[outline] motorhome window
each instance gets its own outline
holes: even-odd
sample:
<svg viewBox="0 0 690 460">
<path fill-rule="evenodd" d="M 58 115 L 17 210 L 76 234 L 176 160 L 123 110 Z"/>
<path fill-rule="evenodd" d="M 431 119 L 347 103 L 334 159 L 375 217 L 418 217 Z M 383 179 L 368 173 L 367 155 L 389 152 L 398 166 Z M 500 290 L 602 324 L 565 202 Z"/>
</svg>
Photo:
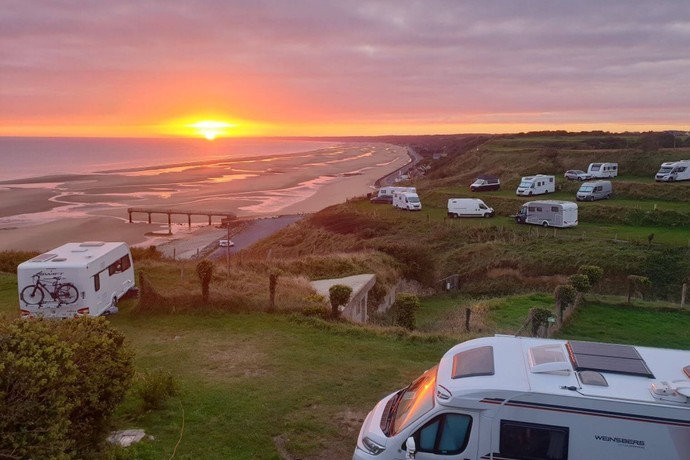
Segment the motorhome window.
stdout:
<svg viewBox="0 0 690 460">
<path fill-rule="evenodd" d="M 480 376 L 485 376 L 494 375 L 494 362 L 493 347 L 489 346 L 485 346 L 467 350 L 456 354 L 453 358 L 453 365 L 451 377 L 453 379 Z"/>
<path fill-rule="evenodd" d="M 599 170 L 601 166 L 600 164 L 592 164 L 591 166 L 591 170 L 594 171 L 599 171 Z"/>
<path fill-rule="evenodd" d="M 94 289 L 97 293 L 100 289 L 100 273 L 96 273 L 94 276 Z"/>
<path fill-rule="evenodd" d="M 536 207 L 537 212 L 541 212 L 542 210 L 542 208 L 540 207 Z"/>
<path fill-rule="evenodd" d="M 501 456 L 521 460 L 567 460 L 569 431 L 568 427 L 553 426 L 506 420 L 501 420 L 499 448 Z"/>
<path fill-rule="evenodd" d="M 595 189 L 595 191 L 602 191 L 603 187 L 601 186 L 597 186 Z"/>
<path fill-rule="evenodd" d="M 481 209 L 485 209 L 484 210 L 488 208 L 483 204 L 479 204 L 479 208 Z"/>
<path fill-rule="evenodd" d="M 131 263 L 128 255 L 121 258 L 114 262 L 108 267 L 109 275 L 111 276 L 115 274 L 123 272 L 131 266 Z"/>
<path fill-rule="evenodd" d="M 553 182 L 554 180 L 554 178 L 550 178 L 549 181 L 549 182 Z"/>
<path fill-rule="evenodd" d="M 679 167 L 675 169 L 677 170 L 675 171 L 680 172 L 685 172 L 686 168 L 687 167 Z"/>
<path fill-rule="evenodd" d="M 551 209 L 552 212 L 558 212 L 559 210 L 559 208 L 555 206 L 552 206 Z"/>
<path fill-rule="evenodd" d="M 421 452 L 426 452 L 441 455 L 455 455 L 464 451 L 467 445 L 471 431 L 472 419 L 469 415 L 448 413 L 438 416 L 423 426 L 415 437 L 417 441 L 417 449 Z"/>
<path fill-rule="evenodd" d="M 427 371 L 415 381 L 398 396 L 399 401 L 390 409 L 394 411 L 393 416 L 393 425 L 390 429 L 390 435 L 393 436 L 403 430 L 434 407 L 434 395 L 436 384 L 437 365 Z"/>
<path fill-rule="evenodd" d="M 131 260 L 129 255 L 125 255 L 127 256 L 123 256 L 121 260 L 122 262 L 122 271 L 124 271 L 128 270 L 131 266 Z"/>
<path fill-rule="evenodd" d="M 529 206 L 528 209 L 529 212 L 535 212 L 536 208 L 531 206 Z"/>
</svg>

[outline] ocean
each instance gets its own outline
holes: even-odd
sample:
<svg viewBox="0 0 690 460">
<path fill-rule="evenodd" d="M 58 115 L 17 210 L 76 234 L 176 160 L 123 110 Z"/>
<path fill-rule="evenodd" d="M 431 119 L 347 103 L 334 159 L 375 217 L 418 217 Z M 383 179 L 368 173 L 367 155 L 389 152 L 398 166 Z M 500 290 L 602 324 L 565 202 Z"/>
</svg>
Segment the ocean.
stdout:
<svg viewBox="0 0 690 460">
<path fill-rule="evenodd" d="M 281 139 L 249 139 L 219 138 L 213 141 L 195 138 L 54 138 L 0 137 L 0 181 L 4 181 L 63 174 L 83 174 L 145 168 L 157 166 L 162 168 L 176 165 L 224 159 L 251 158 L 269 156 L 276 156 L 319 149 L 339 144 L 334 142 Z"/>
</svg>

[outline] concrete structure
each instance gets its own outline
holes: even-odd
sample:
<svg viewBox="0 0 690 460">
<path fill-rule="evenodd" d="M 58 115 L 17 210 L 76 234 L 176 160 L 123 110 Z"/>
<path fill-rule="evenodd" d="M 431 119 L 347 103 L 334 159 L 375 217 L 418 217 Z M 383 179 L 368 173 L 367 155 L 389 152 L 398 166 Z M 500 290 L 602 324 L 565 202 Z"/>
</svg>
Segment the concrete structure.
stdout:
<svg viewBox="0 0 690 460">
<path fill-rule="evenodd" d="M 310 283 L 317 293 L 328 300 L 330 287 L 336 285 L 345 285 L 352 288 L 352 292 L 349 303 L 345 306 L 341 313 L 342 317 L 354 322 L 363 323 L 367 323 L 368 319 L 367 309 L 368 295 L 369 290 L 373 287 L 376 281 L 375 275 L 371 274 L 364 274 L 335 279 L 317 280 Z"/>
</svg>

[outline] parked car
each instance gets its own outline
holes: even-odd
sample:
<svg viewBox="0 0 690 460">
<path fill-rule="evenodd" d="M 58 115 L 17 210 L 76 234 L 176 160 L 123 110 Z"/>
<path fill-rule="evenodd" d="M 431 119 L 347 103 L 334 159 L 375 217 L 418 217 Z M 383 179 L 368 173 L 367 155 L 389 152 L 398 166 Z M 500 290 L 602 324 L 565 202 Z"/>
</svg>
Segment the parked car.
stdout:
<svg viewBox="0 0 690 460">
<path fill-rule="evenodd" d="M 219 246 L 222 247 L 232 247 L 235 245 L 233 241 L 232 240 L 222 239 L 219 242 Z"/>
<path fill-rule="evenodd" d="M 481 175 L 470 185 L 470 189 L 472 192 L 481 191 L 491 191 L 500 189 L 500 180 L 498 177 L 485 175 Z"/>
<path fill-rule="evenodd" d="M 568 180 L 573 180 L 582 181 L 592 179 L 592 175 L 584 171 L 580 170 L 569 170 L 565 172 L 564 177 Z"/>
<path fill-rule="evenodd" d="M 370 199 L 370 202 L 374 204 L 392 204 L 393 202 L 393 196 L 391 195 L 379 195 Z"/>
</svg>

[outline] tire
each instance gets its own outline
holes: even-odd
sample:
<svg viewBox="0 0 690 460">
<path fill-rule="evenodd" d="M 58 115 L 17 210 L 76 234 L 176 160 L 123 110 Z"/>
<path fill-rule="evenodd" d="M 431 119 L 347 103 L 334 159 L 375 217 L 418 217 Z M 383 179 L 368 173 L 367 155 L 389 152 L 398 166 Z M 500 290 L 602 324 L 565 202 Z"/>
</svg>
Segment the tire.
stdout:
<svg viewBox="0 0 690 460">
<path fill-rule="evenodd" d="M 532 192 L 530 191 L 528 194 L 528 196 L 532 196 Z"/>
<path fill-rule="evenodd" d="M 68 283 L 60 286 L 57 291 L 57 297 L 60 304 L 71 304 L 77 301 L 79 294 L 77 288 L 73 285 Z"/>
<path fill-rule="evenodd" d="M 522 222 L 522 221 L 519 217 L 515 217 L 515 221 L 517 224 L 521 224 Z"/>
<path fill-rule="evenodd" d="M 542 224 L 543 227 L 545 228 L 549 227 L 549 226 L 548 222 L 544 221 Z"/>
<path fill-rule="evenodd" d="M 32 285 L 24 288 L 21 292 L 21 300 L 25 302 L 28 305 L 39 305 L 43 302 L 45 294 L 41 288 L 37 286 Z"/>
<path fill-rule="evenodd" d="M 578 177 L 577 180 L 581 182 L 582 180 L 583 182 L 583 178 L 582 177 Z"/>
<path fill-rule="evenodd" d="M 669 177 L 668 182 L 674 182 L 674 178 L 673 177 Z"/>
<path fill-rule="evenodd" d="M 482 216 L 486 218 L 487 218 L 491 217 L 490 213 L 486 213 Z"/>
</svg>

